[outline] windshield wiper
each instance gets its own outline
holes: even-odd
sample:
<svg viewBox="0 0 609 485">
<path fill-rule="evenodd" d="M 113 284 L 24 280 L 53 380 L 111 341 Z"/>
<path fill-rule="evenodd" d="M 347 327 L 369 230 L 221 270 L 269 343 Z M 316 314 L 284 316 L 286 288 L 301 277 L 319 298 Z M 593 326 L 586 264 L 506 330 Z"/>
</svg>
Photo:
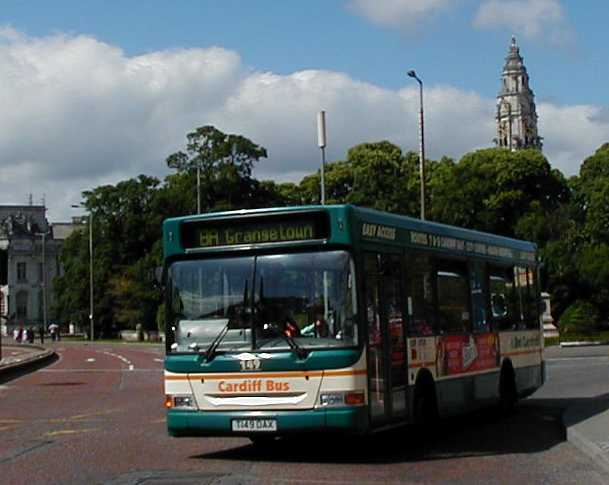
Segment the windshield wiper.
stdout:
<svg viewBox="0 0 609 485">
<path fill-rule="evenodd" d="M 217 335 L 208 347 L 206 353 L 205 362 L 210 362 L 215 357 L 216 351 L 221 342 L 224 338 L 228 332 L 232 322 L 229 318 L 229 320 Z M 245 279 L 244 292 L 243 309 L 245 309 L 247 304 L 248 285 L 248 281 Z M 245 312 L 242 313 L 245 314 Z"/>
<path fill-rule="evenodd" d="M 271 328 L 287 342 L 290 347 L 296 354 L 301 360 L 306 358 L 308 355 L 308 351 L 299 345 L 294 339 L 294 338 L 287 334 L 279 328 L 276 324 L 272 323 L 266 323 L 263 328 Z"/>
<path fill-rule="evenodd" d="M 229 320 L 222 329 L 217 335 L 208 347 L 205 353 L 206 353 L 205 361 L 210 362 L 215 356 L 216 351 L 219 345 L 228 332 L 229 328 L 231 322 Z"/>
</svg>

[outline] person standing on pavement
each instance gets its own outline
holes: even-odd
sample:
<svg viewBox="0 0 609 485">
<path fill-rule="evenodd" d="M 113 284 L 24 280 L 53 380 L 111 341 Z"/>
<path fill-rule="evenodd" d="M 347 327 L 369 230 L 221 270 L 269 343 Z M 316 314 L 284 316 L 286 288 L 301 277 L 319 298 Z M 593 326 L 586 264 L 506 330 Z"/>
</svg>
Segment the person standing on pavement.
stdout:
<svg viewBox="0 0 609 485">
<path fill-rule="evenodd" d="M 43 325 L 40 325 L 38 329 L 39 331 L 39 336 L 41 345 L 42 344 L 44 344 L 44 336 L 45 330 Z"/>
</svg>

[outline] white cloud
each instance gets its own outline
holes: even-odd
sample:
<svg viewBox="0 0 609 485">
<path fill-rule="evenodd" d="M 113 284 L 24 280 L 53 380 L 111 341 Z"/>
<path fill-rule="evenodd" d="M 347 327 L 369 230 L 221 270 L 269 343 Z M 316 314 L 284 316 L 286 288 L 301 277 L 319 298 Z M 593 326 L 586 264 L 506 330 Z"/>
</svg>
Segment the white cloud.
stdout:
<svg viewBox="0 0 609 485">
<path fill-rule="evenodd" d="M 455 0 L 351 0 L 350 7 L 360 15 L 379 25 L 397 28 L 415 27 L 418 22 L 432 14 L 455 3 Z"/>
<path fill-rule="evenodd" d="M 542 103 L 538 106 L 540 134 L 544 137 L 544 152 L 554 167 L 562 171 L 566 176 L 577 175 L 579 171 L 579 167 L 583 160 L 593 154 L 600 145 L 609 141 L 609 122 L 604 115 L 605 110 L 599 107 L 588 105 L 558 106 L 554 104 Z"/>
<path fill-rule="evenodd" d="M 477 12 L 473 22 L 475 27 L 486 28 L 507 27 L 514 33 L 522 34 L 528 38 L 538 38 L 543 35 L 551 43 L 557 45 L 568 45 L 574 40 L 574 34 L 566 19 L 562 6 L 558 0 L 489 0 L 482 3 Z"/>
<path fill-rule="evenodd" d="M 121 50 L 88 37 L 55 36 L 42 38 L 26 38 L 13 31 L 10 36 L 0 32 L 0 134 L 0 203 L 25 203 L 30 192 L 37 203 L 45 193 L 51 221 L 64 220 L 71 216 L 70 204 L 80 201 L 80 192 L 107 183 L 114 183 L 142 173 L 161 176 L 168 174 L 164 161 L 169 154 L 184 147 L 186 134 L 196 127 L 211 124 L 226 132 L 243 134 L 266 147 L 270 156 L 256 167 L 255 177 L 295 181 L 319 168 L 320 155 L 316 142 L 316 113 L 323 108 L 327 113 L 328 146 L 327 160 L 343 159 L 349 147 L 361 142 L 387 139 L 408 150 L 418 151 L 418 87 L 410 83 L 398 92 L 355 80 L 344 74 L 314 69 L 285 75 L 246 70 L 235 52 L 219 48 L 164 51 L 136 57 L 126 56 Z M 457 158 L 469 150 L 490 146 L 495 133 L 495 100 L 448 86 L 425 86 L 426 153 L 431 159 L 447 155 Z M 545 152 L 549 159 L 567 175 L 577 173 L 579 163 L 609 137 L 609 127 L 600 108 L 591 106 L 560 106 L 545 103 L 540 106 L 541 135 L 545 137 Z"/>
</svg>

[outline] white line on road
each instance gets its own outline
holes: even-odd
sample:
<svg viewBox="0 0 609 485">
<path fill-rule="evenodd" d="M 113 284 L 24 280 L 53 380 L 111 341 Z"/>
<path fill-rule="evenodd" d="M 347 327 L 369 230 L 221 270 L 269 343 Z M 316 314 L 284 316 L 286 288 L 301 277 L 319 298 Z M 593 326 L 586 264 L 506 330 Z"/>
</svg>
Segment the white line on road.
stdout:
<svg viewBox="0 0 609 485">
<path fill-rule="evenodd" d="M 155 358 L 154 361 L 157 362 L 164 362 L 164 360 L 162 359 Z"/>
<path fill-rule="evenodd" d="M 94 358 L 89 358 L 85 360 L 88 362 L 94 362 L 97 360 Z"/>
<path fill-rule="evenodd" d="M 128 365 L 128 370 L 132 371 L 134 370 L 134 366 L 131 361 L 126 358 L 125 357 L 111 352 L 105 351 L 102 352 L 102 353 L 119 359 Z"/>
</svg>

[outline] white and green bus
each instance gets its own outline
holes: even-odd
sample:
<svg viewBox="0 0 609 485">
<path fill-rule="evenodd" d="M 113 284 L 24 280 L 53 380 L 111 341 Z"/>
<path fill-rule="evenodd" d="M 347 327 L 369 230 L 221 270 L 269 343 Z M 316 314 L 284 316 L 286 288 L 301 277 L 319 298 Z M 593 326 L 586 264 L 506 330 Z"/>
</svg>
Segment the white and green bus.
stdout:
<svg viewBox="0 0 609 485">
<path fill-rule="evenodd" d="M 165 220 L 163 228 L 166 300 L 165 405 L 170 436 L 246 436 L 255 439 L 319 431 L 360 434 L 449 415 L 496 403 L 508 408 L 543 385 L 544 368 L 536 246 L 532 243 L 347 205 L 287 207 L 206 214 Z"/>
</svg>

